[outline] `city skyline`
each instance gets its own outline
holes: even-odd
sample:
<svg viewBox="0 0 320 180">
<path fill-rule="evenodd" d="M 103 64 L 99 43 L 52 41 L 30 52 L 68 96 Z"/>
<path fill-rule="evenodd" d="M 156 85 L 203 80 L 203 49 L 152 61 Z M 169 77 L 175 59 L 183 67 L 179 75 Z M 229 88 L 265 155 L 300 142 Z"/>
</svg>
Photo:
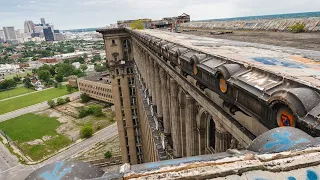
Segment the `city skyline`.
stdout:
<svg viewBox="0 0 320 180">
<path fill-rule="evenodd" d="M 41 1 L 33 0 L 29 1 L 15 0 L 2 2 L 0 9 L 1 21 L 0 27 L 7 26 L 13 26 L 17 29 L 23 29 L 23 24 L 25 20 L 31 20 L 40 23 L 40 18 L 47 19 L 61 29 L 65 30 L 70 29 L 98 27 L 103 27 L 119 20 L 145 18 L 160 19 L 167 16 L 176 16 L 184 12 L 188 14 L 192 15 L 192 20 L 196 20 L 222 18 L 259 15 L 275 14 L 301 12 L 319 11 L 320 1 L 310 0 L 302 2 L 294 2 L 287 0 L 277 1 L 273 0 L 269 1 L 259 1 L 259 4 L 253 2 L 253 0 L 234 0 L 224 1 L 218 0 L 213 2 L 208 0 L 195 1 L 189 0 L 174 0 L 169 2 L 156 0 L 157 1 L 141 1 L 137 2 L 132 0 L 122 0 L 118 1 L 110 0 L 95 0 L 87 1 L 81 0 L 77 1 L 73 0 L 64 1 L 60 0 L 55 1 L 47 0 Z"/>
</svg>

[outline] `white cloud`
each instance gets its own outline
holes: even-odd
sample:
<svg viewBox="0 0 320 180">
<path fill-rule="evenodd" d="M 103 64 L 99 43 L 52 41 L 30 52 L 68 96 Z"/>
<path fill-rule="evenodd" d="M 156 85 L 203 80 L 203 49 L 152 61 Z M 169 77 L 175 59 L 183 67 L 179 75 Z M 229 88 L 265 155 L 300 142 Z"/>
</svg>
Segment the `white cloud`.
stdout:
<svg viewBox="0 0 320 180">
<path fill-rule="evenodd" d="M 29 3 L 33 4 L 37 3 L 34 1 L 29 1 Z"/>
</svg>

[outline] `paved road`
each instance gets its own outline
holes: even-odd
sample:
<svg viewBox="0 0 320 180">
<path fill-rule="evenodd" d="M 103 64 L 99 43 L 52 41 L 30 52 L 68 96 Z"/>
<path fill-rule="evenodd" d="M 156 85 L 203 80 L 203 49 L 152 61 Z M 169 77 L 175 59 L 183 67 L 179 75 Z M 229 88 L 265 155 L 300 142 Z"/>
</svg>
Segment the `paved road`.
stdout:
<svg viewBox="0 0 320 180">
<path fill-rule="evenodd" d="M 86 151 L 90 149 L 96 144 L 99 142 L 104 141 L 112 137 L 118 133 L 116 123 L 114 123 L 95 134 L 94 136 L 75 145 L 68 149 L 47 160 L 42 163 L 35 165 L 17 165 L 0 172 L 0 180 L 8 180 L 6 179 L 15 180 L 22 180 L 24 179 L 31 173 L 35 170 L 47 164 L 68 159 L 73 156 L 83 151 Z"/>
<path fill-rule="evenodd" d="M 0 122 L 17 117 L 27 113 L 34 112 L 42 110 L 48 109 L 49 107 L 47 103 L 47 101 L 46 101 L 33 105 L 23 108 L 13 111 L 0 115 Z M 80 92 L 76 92 L 71 94 L 63 96 L 62 96 L 63 98 L 69 96 L 71 100 L 72 100 L 76 99 L 80 97 Z"/>
<path fill-rule="evenodd" d="M 18 159 L 15 155 L 11 154 L 7 147 L 5 147 L 0 141 L 0 171 L 2 171 L 15 166 L 19 164 Z"/>
</svg>

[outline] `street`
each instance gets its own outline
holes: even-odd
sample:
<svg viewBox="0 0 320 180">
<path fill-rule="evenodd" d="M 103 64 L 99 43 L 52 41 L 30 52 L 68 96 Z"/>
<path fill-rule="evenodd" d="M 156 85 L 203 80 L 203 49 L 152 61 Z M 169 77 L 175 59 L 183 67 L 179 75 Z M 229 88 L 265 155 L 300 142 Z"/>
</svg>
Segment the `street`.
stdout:
<svg viewBox="0 0 320 180">
<path fill-rule="evenodd" d="M 21 180 L 25 179 L 28 175 L 37 169 L 43 166 L 53 162 L 62 161 L 68 159 L 73 156 L 83 151 L 89 150 L 90 149 L 96 144 L 99 142 L 104 141 L 112 137 L 118 133 L 117 126 L 116 122 L 98 132 L 92 137 L 72 146 L 68 149 L 50 158 L 39 164 L 35 165 L 24 165 L 20 164 L 16 165 L 15 163 L 7 163 L 7 165 L 1 165 L 0 180 L 8 180 L 6 179 L 15 180 Z M 0 153 L 2 153 L 2 149 L 0 149 Z M 0 160 L 1 164 L 2 160 Z"/>
</svg>

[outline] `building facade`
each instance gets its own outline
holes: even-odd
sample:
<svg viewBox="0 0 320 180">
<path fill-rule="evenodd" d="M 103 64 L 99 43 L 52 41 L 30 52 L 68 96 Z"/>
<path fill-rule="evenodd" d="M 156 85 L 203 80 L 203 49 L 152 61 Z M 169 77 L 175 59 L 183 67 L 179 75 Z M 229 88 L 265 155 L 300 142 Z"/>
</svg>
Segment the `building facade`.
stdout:
<svg viewBox="0 0 320 180">
<path fill-rule="evenodd" d="M 44 27 L 43 30 L 44 36 L 46 41 L 54 41 L 54 34 L 51 28 L 52 27 Z"/>
<path fill-rule="evenodd" d="M 33 34 L 35 30 L 35 26 L 33 22 L 29 20 L 28 20 L 24 22 L 24 31 L 27 35 L 31 36 L 32 32 Z"/>
<path fill-rule="evenodd" d="M 79 91 L 86 94 L 90 97 L 104 102 L 114 103 L 113 97 L 112 94 L 112 90 L 111 79 L 103 74 L 100 74 L 99 72 L 99 74 L 83 78 L 77 78 L 76 80 Z M 73 83 L 70 84 L 73 85 Z"/>
<path fill-rule="evenodd" d="M 4 30 L 5 37 L 7 41 L 10 40 L 16 40 L 17 38 L 14 27 L 3 27 L 3 32 Z"/>
</svg>

